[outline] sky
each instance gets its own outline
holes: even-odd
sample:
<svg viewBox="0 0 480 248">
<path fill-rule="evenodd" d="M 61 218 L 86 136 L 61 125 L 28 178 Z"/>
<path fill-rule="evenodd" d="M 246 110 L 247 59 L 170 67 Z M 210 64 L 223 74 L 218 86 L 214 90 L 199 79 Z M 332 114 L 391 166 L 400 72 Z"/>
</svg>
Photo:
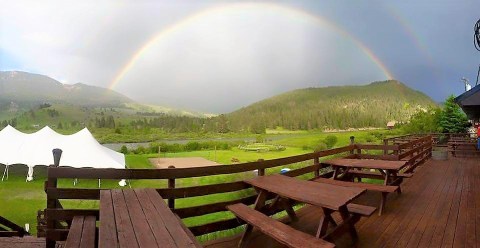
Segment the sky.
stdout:
<svg viewBox="0 0 480 248">
<path fill-rule="evenodd" d="M 478 0 L 381 0 L 352 1 L 348 0 L 316 1 L 186 1 L 45 1 L 0 1 L 0 71 L 18 70 L 46 75 L 67 84 L 82 83 L 109 88 L 140 102 L 210 113 L 227 113 L 269 97 L 299 88 L 365 84 L 375 81 L 396 79 L 440 102 L 448 96 L 461 94 L 465 90 L 460 78 L 465 77 L 475 86 L 480 54 L 473 46 L 473 26 L 480 17 Z"/>
</svg>

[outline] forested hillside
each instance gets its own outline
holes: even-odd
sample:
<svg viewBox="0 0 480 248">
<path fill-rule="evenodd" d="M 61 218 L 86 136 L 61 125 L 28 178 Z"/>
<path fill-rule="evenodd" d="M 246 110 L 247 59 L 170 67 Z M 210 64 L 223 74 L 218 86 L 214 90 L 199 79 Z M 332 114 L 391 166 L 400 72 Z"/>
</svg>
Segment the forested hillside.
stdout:
<svg viewBox="0 0 480 248">
<path fill-rule="evenodd" d="M 300 89 L 285 93 L 256 103 L 231 113 L 211 116 L 136 103 L 115 92 L 110 92 L 113 98 L 107 97 L 102 100 L 108 100 L 107 104 L 98 106 L 95 96 L 107 90 L 96 87 L 89 88 L 94 92 L 90 94 L 62 93 L 66 86 L 45 76 L 28 74 L 5 74 L 0 74 L 3 78 L 0 82 L 0 101 L 5 101 L 4 109 L 0 108 L 0 128 L 9 124 L 24 130 L 34 131 L 46 125 L 68 132 L 87 127 L 95 133 L 99 132 L 112 136 L 113 140 L 130 140 L 135 135 L 157 133 L 161 134 L 188 133 L 196 134 L 217 133 L 265 133 L 266 128 L 274 129 L 280 127 L 290 130 L 322 130 L 373 127 L 384 127 L 388 121 L 408 121 L 413 114 L 436 105 L 429 97 L 422 93 L 411 89 L 397 81 L 376 82 L 362 86 L 342 86 Z M 40 87 L 33 92 L 26 90 L 29 81 L 24 77 L 37 79 L 34 87 Z M 75 96 L 82 97 L 84 104 L 77 104 Z M 117 106 L 111 106 L 118 101 L 131 101 Z M 70 100 L 59 100 L 63 95 L 71 96 Z M 37 99 L 28 106 L 23 104 L 29 103 L 28 99 Z"/>
<path fill-rule="evenodd" d="M 388 121 L 407 121 L 411 115 L 420 110 L 437 105 L 434 101 L 421 92 L 413 90 L 398 81 L 390 80 L 359 86 L 336 86 L 320 88 L 310 88 L 291 91 L 259 102 L 231 113 L 226 116 L 230 127 L 234 130 L 244 130 L 259 131 L 265 128 L 274 128 L 278 126 L 292 130 L 305 129 L 338 129 L 366 127 L 384 127 Z"/>
</svg>

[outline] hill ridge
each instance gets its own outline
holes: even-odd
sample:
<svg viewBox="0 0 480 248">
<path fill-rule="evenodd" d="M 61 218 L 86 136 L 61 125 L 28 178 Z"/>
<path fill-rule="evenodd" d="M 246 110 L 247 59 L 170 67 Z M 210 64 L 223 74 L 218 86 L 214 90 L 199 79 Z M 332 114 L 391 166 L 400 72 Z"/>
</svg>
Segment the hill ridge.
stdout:
<svg viewBox="0 0 480 248">
<path fill-rule="evenodd" d="M 348 128 L 371 127 L 384 127 L 388 121 L 407 121 L 413 113 L 437 105 L 434 101 L 422 92 L 415 90 L 396 80 L 388 80 L 374 82 L 364 85 L 342 86 L 313 87 L 298 89 L 283 93 L 273 97 L 265 99 L 234 111 L 226 115 L 234 130 L 258 129 L 262 126 L 269 128 L 281 127 L 294 130 L 306 129 Z"/>
</svg>

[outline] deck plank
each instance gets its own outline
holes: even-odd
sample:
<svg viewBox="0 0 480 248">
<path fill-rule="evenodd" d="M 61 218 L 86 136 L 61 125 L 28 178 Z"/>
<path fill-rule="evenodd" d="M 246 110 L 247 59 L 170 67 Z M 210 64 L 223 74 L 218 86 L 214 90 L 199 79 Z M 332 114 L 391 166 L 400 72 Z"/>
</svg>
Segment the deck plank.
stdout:
<svg viewBox="0 0 480 248">
<path fill-rule="evenodd" d="M 414 234 L 412 236 L 407 245 L 407 248 L 423 247 L 420 245 L 427 246 L 432 236 L 435 229 L 435 225 L 437 221 L 441 215 L 441 206 L 448 204 L 448 193 L 451 187 L 456 187 L 456 181 L 452 180 L 445 180 L 445 183 L 439 196 L 436 201 L 432 201 L 433 207 L 432 205 L 427 208 L 431 210 L 427 214 L 425 218 L 422 218 L 421 223 L 417 227 Z M 452 173 L 452 167 L 450 166 L 446 174 Z"/>
<path fill-rule="evenodd" d="M 147 220 L 148 219 L 145 214 L 142 210 L 139 200 L 136 195 L 133 191 L 128 190 L 123 192 L 129 213 L 132 224 L 135 231 L 135 235 L 137 240 L 140 247 L 156 247 L 157 243 L 153 235 L 153 232 L 148 223 Z"/>
</svg>

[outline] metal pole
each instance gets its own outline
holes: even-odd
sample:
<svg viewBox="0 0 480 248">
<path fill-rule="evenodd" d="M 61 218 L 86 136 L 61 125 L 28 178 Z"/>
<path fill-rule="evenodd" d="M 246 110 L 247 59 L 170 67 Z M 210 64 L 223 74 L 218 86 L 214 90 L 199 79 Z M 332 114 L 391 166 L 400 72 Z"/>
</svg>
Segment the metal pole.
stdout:
<svg viewBox="0 0 480 248">
<path fill-rule="evenodd" d="M 8 171 L 8 165 L 9 167 L 8 163 L 5 167 L 4 172 L 2 177 L 2 181 L 4 181 L 5 176 L 7 171 Z M 8 180 L 8 177 L 7 178 Z"/>
</svg>

